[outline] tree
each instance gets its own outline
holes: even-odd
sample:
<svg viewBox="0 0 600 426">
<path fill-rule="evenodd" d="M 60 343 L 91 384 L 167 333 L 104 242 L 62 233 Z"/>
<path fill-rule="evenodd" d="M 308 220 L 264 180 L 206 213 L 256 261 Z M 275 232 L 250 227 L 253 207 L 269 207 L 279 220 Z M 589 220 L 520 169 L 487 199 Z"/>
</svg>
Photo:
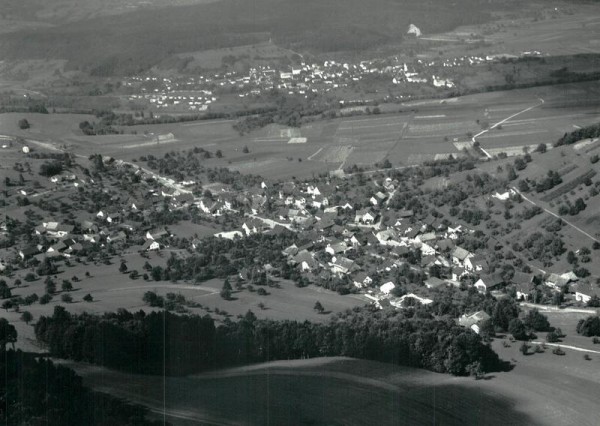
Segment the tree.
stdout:
<svg viewBox="0 0 600 426">
<path fill-rule="evenodd" d="M 554 331 L 550 331 L 552 332 L 547 333 L 546 337 L 546 341 L 550 343 L 554 343 L 558 342 L 560 338 L 556 332 Z"/>
<path fill-rule="evenodd" d="M 536 147 L 535 151 L 541 153 L 545 153 L 547 151 L 547 147 L 545 143 L 541 143 Z"/>
<path fill-rule="evenodd" d="M 246 146 L 244 146 L 242 150 L 242 152 L 246 154 L 250 152 L 248 147 Z"/>
<path fill-rule="evenodd" d="M 47 277 L 45 284 L 46 293 L 48 294 L 52 294 L 56 293 L 56 285 L 54 281 L 49 277 Z"/>
<path fill-rule="evenodd" d="M 221 150 L 220 149 L 215 152 L 215 156 L 218 158 L 222 158 L 223 156 L 223 154 Z"/>
<path fill-rule="evenodd" d="M 14 350 L 14 344 L 17 339 L 17 332 L 14 326 L 8 322 L 8 320 L 4 318 L 0 318 L 0 346 L 3 352 L 6 350 L 6 345 L 10 343 Z"/>
<path fill-rule="evenodd" d="M 14 302 L 11 300 L 5 300 L 2 304 L 2 308 L 6 310 L 7 311 L 15 306 Z"/>
<path fill-rule="evenodd" d="M 257 294 L 261 296 L 266 296 L 268 294 L 266 290 L 264 288 L 260 287 L 257 291 Z"/>
<path fill-rule="evenodd" d="M 528 336 L 527 331 L 525 326 L 521 320 L 517 318 L 510 319 L 508 330 L 513 336 L 516 340 L 527 340 Z"/>
<path fill-rule="evenodd" d="M 164 299 L 156 294 L 156 293 L 152 291 L 148 291 L 144 293 L 143 297 L 143 301 L 147 304 L 152 307 L 163 307 L 164 305 Z"/>
<path fill-rule="evenodd" d="M 46 293 L 39 299 L 39 303 L 42 305 L 44 305 L 48 303 L 52 300 L 52 296 L 50 294 Z"/>
<path fill-rule="evenodd" d="M 125 261 L 121 261 L 119 269 L 119 272 L 123 273 L 127 272 L 127 268 L 128 269 Z"/>
<path fill-rule="evenodd" d="M 509 181 L 513 181 L 514 180 L 518 177 L 515 171 L 514 167 L 510 166 L 512 165 L 507 165 L 506 170 L 507 168 L 507 178 Z"/>
<path fill-rule="evenodd" d="M 535 331 L 540 331 L 542 332 L 550 330 L 550 324 L 546 316 L 540 313 L 537 309 L 532 309 L 534 310 L 529 311 L 525 317 L 523 322 L 526 327 Z"/>
<path fill-rule="evenodd" d="M 84 301 L 89 303 L 93 301 L 93 297 L 90 293 L 86 294 L 83 298 Z"/>
<path fill-rule="evenodd" d="M 316 302 L 313 308 L 316 311 L 320 314 L 324 312 L 325 309 L 324 308 L 320 302 L 321 301 L 316 301 Z"/>
<path fill-rule="evenodd" d="M 21 320 L 25 322 L 27 324 L 33 320 L 33 315 L 28 311 L 24 311 L 21 316 Z"/>
<path fill-rule="evenodd" d="M 68 280 L 63 280 L 61 285 L 62 291 L 72 291 L 73 289 L 72 283 Z"/>
<path fill-rule="evenodd" d="M 69 294 L 66 293 L 61 295 L 61 300 L 66 303 L 71 303 L 73 300 L 72 296 Z"/>
<path fill-rule="evenodd" d="M 525 342 L 524 341 L 520 347 L 520 352 L 524 355 L 528 355 L 529 347 L 529 345 Z"/>
<path fill-rule="evenodd" d="M 31 127 L 30 124 L 27 119 L 23 118 L 18 121 L 18 125 L 21 130 L 25 130 L 30 128 Z"/>
<path fill-rule="evenodd" d="M 598 295 L 593 295 L 587 303 L 587 306 L 590 307 L 600 307 L 600 297 L 596 296 Z"/>
<path fill-rule="evenodd" d="M 0 299 L 7 299 L 11 297 L 12 297 L 11 291 L 10 289 L 5 282 L 1 282 L 3 283 L 0 283 Z"/>
<path fill-rule="evenodd" d="M 220 293 L 220 295 L 223 299 L 227 300 L 231 300 L 231 290 L 230 290 L 223 288 Z"/>
</svg>

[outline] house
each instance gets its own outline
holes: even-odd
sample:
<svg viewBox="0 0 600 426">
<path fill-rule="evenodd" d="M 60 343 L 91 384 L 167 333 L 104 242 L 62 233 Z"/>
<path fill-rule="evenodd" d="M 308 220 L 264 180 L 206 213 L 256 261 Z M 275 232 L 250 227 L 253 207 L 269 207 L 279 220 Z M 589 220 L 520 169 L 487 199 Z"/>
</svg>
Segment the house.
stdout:
<svg viewBox="0 0 600 426">
<path fill-rule="evenodd" d="M 479 334 L 482 323 L 490 319 L 490 316 L 486 312 L 482 311 L 478 311 L 470 315 L 464 314 L 458 319 L 458 324 L 466 328 L 470 328 L 478 334 Z"/>
<path fill-rule="evenodd" d="M 467 272 L 464 268 L 460 267 L 454 267 L 452 271 L 452 281 L 456 281 L 456 282 L 460 281 L 461 278 L 467 274 Z"/>
<path fill-rule="evenodd" d="M 395 285 L 392 281 L 385 283 L 379 287 L 381 292 L 382 293 L 386 295 L 389 295 L 394 288 L 395 288 Z"/>
<path fill-rule="evenodd" d="M 161 246 L 160 245 L 157 241 L 152 240 L 148 239 L 143 245 L 142 244 L 141 251 L 154 251 L 159 250 Z"/>
<path fill-rule="evenodd" d="M 34 256 L 40 253 L 40 252 L 42 248 L 39 244 L 38 246 L 32 246 L 24 248 L 18 252 L 20 256 L 23 260 Z"/>
<path fill-rule="evenodd" d="M 299 265 L 302 271 L 311 271 L 318 268 L 319 264 L 314 258 L 311 252 L 305 249 L 299 252 L 292 258 L 291 262 L 296 265 Z"/>
<path fill-rule="evenodd" d="M 468 257 L 464 260 L 464 267 L 468 270 L 475 272 L 486 272 L 490 269 L 487 261 L 483 255 L 475 255 Z"/>
<path fill-rule="evenodd" d="M 291 256 L 295 256 L 298 252 L 299 251 L 297 246 L 295 245 L 297 244 L 291 244 L 293 245 L 289 246 L 282 251 L 282 255 L 289 257 Z"/>
<path fill-rule="evenodd" d="M 337 242 L 329 243 L 325 249 L 326 252 L 333 256 L 340 253 L 345 253 L 349 248 L 345 242 L 341 241 Z"/>
<path fill-rule="evenodd" d="M 420 249 L 421 252 L 423 256 L 432 256 L 436 254 L 436 249 L 427 243 L 422 243 Z"/>
<path fill-rule="evenodd" d="M 341 274 L 345 275 L 358 269 L 354 261 L 344 257 L 338 256 L 340 257 L 333 257 L 330 263 L 331 268 L 331 272 L 339 275 Z"/>
<path fill-rule="evenodd" d="M 531 293 L 534 289 L 535 287 L 533 283 L 529 283 L 521 282 L 522 283 L 515 284 L 516 298 L 518 300 L 527 301 L 530 297 Z"/>
<path fill-rule="evenodd" d="M 455 247 L 454 241 L 449 238 L 445 238 L 447 239 L 438 240 L 435 245 L 436 249 L 443 253 L 447 253 L 452 251 Z"/>
<path fill-rule="evenodd" d="M 489 275 L 482 275 L 478 281 L 473 286 L 481 293 L 485 293 L 491 290 L 504 284 L 504 281 L 501 275 L 496 273 Z"/>
<path fill-rule="evenodd" d="M 158 230 L 150 232 L 151 231 L 147 231 L 145 238 L 148 240 L 158 240 L 163 237 L 167 237 L 171 235 L 169 233 L 165 228 Z"/>
<path fill-rule="evenodd" d="M 430 289 L 438 288 L 444 286 L 446 286 L 447 282 L 443 280 L 436 277 L 429 277 L 428 279 L 424 281 L 425 286 Z"/>
<path fill-rule="evenodd" d="M 591 300 L 593 296 L 600 296 L 600 292 L 597 285 L 595 286 L 587 282 L 578 282 L 575 287 L 575 298 L 577 302 L 587 303 Z"/>
<path fill-rule="evenodd" d="M 465 266 L 465 261 L 469 258 L 474 256 L 474 254 L 458 246 L 457 246 L 452 253 L 452 260 L 454 264 L 463 267 Z"/>
<path fill-rule="evenodd" d="M 407 210 L 403 209 L 403 210 L 398 211 L 398 217 L 403 218 L 409 218 L 414 216 L 414 214 L 413 210 Z"/>
<path fill-rule="evenodd" d="M 419 296 L 413 293 L 409 293 L 409 294 L 404 295 L 397 300 L 393 305 L 400 308 L 405 306 L 405 301 L 409 300 L 415 301 L 421 304 L 426 305 L 433 303 L 433 300 L 431 299 Z"/>
<path fill-rule="evenodd" d="M 554 289 L 555 290 L 559 290 L 563 287 L 569 283 L 569 278 L 566 278 L 559 275 L 555 273 L 552 273 L 545 279 L 544 283 L 545 285 Z"/>
<path fill-rule="evenodd" d="M 360 272 L 354 276 L 353 279 L 353 283 L 358 289 L 370 286 L 373 282 L 373 280 L 367 273 L 363 272 Z"/>
<path fill-rule="evenodd" d="M 374 212 L 368 209 L 362 209 L 358 211 L 357 210 L 355 217 L 355 223 L 373 224 L 376 220 L 378 216 L 377 213 Z"/>
</svg>

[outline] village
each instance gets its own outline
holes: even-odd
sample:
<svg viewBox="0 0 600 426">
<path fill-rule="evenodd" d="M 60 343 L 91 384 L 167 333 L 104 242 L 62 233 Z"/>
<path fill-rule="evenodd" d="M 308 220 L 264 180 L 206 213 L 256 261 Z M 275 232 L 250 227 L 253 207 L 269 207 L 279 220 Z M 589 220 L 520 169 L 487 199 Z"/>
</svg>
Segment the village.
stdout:
<svg viewBox="0 0 600 426">
<path fill-rule="evenodd" d="M 94 156 L 89 159 L 95 169 L 92 173 L 72 164 L 70 168 L 54 175 L 36 189 L 26 185 L 22 173 L 20 183 L 10 183 L 5 190 L 7 203 L 18 205 L 31 227 L 31 236 L 19 239 L 13 233 L 25 225 L 16 226 L 8 210 L 2 219 L 2 248 L 0 252 L 0 269 L 5 273 L 33 271 L 50 262 L 78 262 L 97 253 L 104 260 L 118 253 L 165 253 L 184 259 L 201 251 L 208 236 L 175 235 L 169 229 L 185 217 L 192 217 L 192 222 L 217 224 L 224 230 L 214 233 L 213 238 L 235 241 L 262 235 L 290 235 L 294 244 L 282 246 L 278 261 L 237 270 L 240 278 L 252 283 L 255 276 L 267 276 L 266 282 L 283 276 L 296 282 L 297 286 L 315 285 L 337 291 L 341 295 L 353 293 L 378 308 L 402 309 L 413 306 L 431 304 L 442 289 L 453 287 L 490 295 L 497 299 L 511 298 L 517 301 L 561 305 L 585 305 L 598 299 L 598 288 L 569 270 L 559 273 L 536 273 L 529 267 L 507 270 L 495 258 L 493 246 L 473 251 L 462 247 L 461 242 L 479 232 L 463 223 L 439 214 L 420 215 L 411 209 L 399 208 L 394 199 L 408 189 L 404 182 L 385 174 L 362 183 L 361 191 L 353 190 L 347 178 L 325 177 L 307 182 L 273 182 L 254 180 L 242 187 L 216 182 L 203 186 L 192 180 L 177 181 L 132 163 Z M 456 321 L 476 331 L 490 316 L 482 311 L 467 312 Z M 516 194 L 512 191 L 488 194 L 489 201 L 504 202 Z M 74 211 L 61 200 L 59 208 L 53 207 L 52 200 L 66 199 L 82 207 Z M 18 302 L 8 299 L 5 308 L 18 307 Z M 136 183 L 125 191 L 122 180 Z M 24 172 L 31 169 L 18 162 L 16 168 Z"/>
<path fill-rule="evenodd" d="M 129 77 L 122 82 L 123 87 L 130 91 L 138 92 L 128 95 L 128 101 L 141 103 L 158 111 L 182 111 L 201 112 L 209 110 L 222 96 L 234 94 L 240 98 L 257 98 L 274 90 L 290 95 L 307 97 L 311 94 L 334 94 L 339 97 L 342 105 L 346 105 L 352 101 L 356 101 L 355 96 L 348 97 L 344 90 L 355 88 L 364 81 L 382 81 L 391 86 L 406 85 L 422 85 L 433 88 L 450 89 L 456 86 L 450 77 L 452 68 L 496 62 L 504 56 L 472 56 L 445 58 L 431 60 L 415 58 L 412 62 L 408 63 L 397 57 L 373 60 L 364 60 L 356 63 L 328 60 L 318 63 L 307 63 L 302 60 L 296 65 L 257 65 L 249 68 L 246 74 L 240 71 L 230 70 L 215 72 L 206 72 L 197 76 L 178 76 L 162 77 L 153 75 Z M 397 100 L 409 100 L 411 95 L 399 95 Z"/>
</svg>

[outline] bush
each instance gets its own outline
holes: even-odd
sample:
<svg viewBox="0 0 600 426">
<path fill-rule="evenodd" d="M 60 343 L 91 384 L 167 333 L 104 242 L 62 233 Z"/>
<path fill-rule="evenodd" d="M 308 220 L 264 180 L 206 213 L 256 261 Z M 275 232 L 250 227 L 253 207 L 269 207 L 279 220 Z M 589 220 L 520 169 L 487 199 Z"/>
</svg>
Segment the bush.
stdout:
<svg viewBox="0 0 600 426">
<path fill-rule="evenodd" d="M 72 296 L 69 294 L 62 294 L 61 297 L 62 302 L 69 303 L 71 303 L 73 300 Z"/>
<path fill-rule="evenodd" d="M 39 303 L 42 305 L 44 305 L 48 303 L 52 300 L 52 296 L 48 294 L 44 294 L 39 300 Z"/>
<path fill-rule="evenodd" d="M 18 121 L 18 126 L 21 130 L 25 130 L 30 128 L 31 127 L 30 124 L 27 119 L 23 118 Z"/>
<path fill-rule="evenodd" d="M 83 298 L 84 301 L 89 303 L 93 301 L 93 295 L 92 297 L 90 293 L 86 294 Z"/>
<path fill-rule="evenodd" d="M 552 353 L 556 355 L 563 356 L 565 355 L 565 352 L 559 347 L 561 346 L 558 346 L 554 349 L 553 349 Z"/>
<path fill-rule="evenodd" d="M 547 333 L 546 337 L 546 341 L 550 343 L 554 343 L 558 342 L 560 338 L 556 332 L 554 331 L 550 331 L 552 332 Z"/>
</svg>

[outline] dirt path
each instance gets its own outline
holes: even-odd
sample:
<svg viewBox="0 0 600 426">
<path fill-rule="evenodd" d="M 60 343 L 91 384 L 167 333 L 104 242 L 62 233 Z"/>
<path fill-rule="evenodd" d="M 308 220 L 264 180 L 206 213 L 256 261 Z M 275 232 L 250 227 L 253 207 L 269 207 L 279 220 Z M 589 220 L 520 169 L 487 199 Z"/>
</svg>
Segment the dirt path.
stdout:
<svg viewBox="0 0 600 426">
<path fill-rule="evenodd" d="M 540 99 L 540 103 L 527 108 L 508 117 L 498 122 L 486 129 L 480 132 L 472 137 L 472 142 L 474 143 L 476 142 L 476 138 L 482 135 L 512 119 L 520 115 L 540 106 L 546 102 L 542 98 L 538 98 Z M 489 158 L 493 158 L 494 157 L 485 150 L 485 149 L 480 146 L 481 151 Z"/>
<path fill-rule="evenodd" d="M 541 208 L 547 213 L 559 219 L 566 224 L 576 230 L 583 235 L 587 237 L 596 242 L 600 242 L 599 240 L 590 234 L 560 216 L 548 209 L 539 205 L 521 193 L 517 188 L 513 186 L 512 189 L 522 197 L 526 201 L 533 205 Z"/>
</svg>

